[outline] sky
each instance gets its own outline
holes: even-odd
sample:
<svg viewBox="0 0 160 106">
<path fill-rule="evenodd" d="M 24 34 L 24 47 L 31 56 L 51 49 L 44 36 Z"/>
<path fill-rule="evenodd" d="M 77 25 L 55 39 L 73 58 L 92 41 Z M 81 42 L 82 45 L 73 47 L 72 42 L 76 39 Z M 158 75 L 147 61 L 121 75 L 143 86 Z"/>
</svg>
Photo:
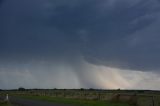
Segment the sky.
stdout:
<svg viewBox="0 0 160 106">
<path fill-rule="evenodd" d="M 160 29 L 160 0 L 66 0 L 0 0 L 0 89 L 12 89 L 21 87 L 30 88 L 88 88 L 111 89 L 145 89 L 160 90 L 160 64 Z"/>
</svg>

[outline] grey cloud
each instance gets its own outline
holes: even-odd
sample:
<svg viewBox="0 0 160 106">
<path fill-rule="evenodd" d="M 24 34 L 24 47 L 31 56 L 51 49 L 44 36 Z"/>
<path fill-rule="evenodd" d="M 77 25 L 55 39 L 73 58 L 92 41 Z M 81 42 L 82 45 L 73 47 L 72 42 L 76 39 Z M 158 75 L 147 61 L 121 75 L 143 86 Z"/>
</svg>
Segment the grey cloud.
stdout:
<svg viewBox="0 0 160 106">
<path fill-rule="evenodd" d="M 138 2 L 135 2 L 123 0 L 122 2 L 116 0 L 112 3 L 111 3 L 114 8 L 105 10 L 102 13 L 100 7 L 103 4 L 111 2 L 93 0 L 81 1 L 77 0 L 73 2 L 59 1 L 47 1 L 41 0 L 39 3 L 37 0 L 31 1 L 18 1 L 20 0 L 14 1 L 9 0 L 4 4 L 7 4 L 0 10 L 4 12 L 1 13 L 2 17 L 0 18 L 2 23 L 0 27 L 1 27 L 1 55 L 8 57 L 13 55 L 13 57 L 17 58 L 21 56 L 27 58 L 36 56 L 41 57 L 56 58 L 61 57 L 63 58 L 75 55 L 75 57 L 83 56 L 87 61 L 96 64 L 108 65 L 115 66 L 119 66 L 123 68 L 131 68 L 144 70 L 147 69 L 159 69 L 158 63 L 160 59 L 157 56 L 159 52 L 159 49 L 154 47 L 154 45 L 148 47 L 147 43 L 143 48 L 140 44 L 137 48 L 131 48 L 128 43 L 128 38 L 133 35 L 138 36 L 133 34 L 146 29 L 158 20 L 159 16 L 156 14 L 159 14 L 159 2 L 156 0 L 142 0 Z M 146 35 L 141 35 L 145 40 Z M 157 39 L 160 37 L 156 36 L 156 37 L 152 39 Z M 157 25 L 152 27 L 158 27 Z M 158 34 L 160 32 L 154 32 Z M 146 30 L 147 32 L 150 30 Z"/>
<path fill-rule="evenodd" d="M 96 70 L 94 74 L 91 74 L 92 70 L 90 67 L 92 65 L 86 65 L 86 63 L 97 66 L 116 67 L 124 69 L 158 72 L 160 68 L 158 63 L 160 62 L 159 35 L 160 20 L 159 19 L 160 5 L 158 0 L 120 0 L 122 1 L 114 0 L 73 0 L 69 1 L 61 0 L 14 0 L 6 0 L 0 8 L 0 43 L 0 65 L 1 69 L 0 72 L 4 72 L 3 69 L 5 69 L 9 77 L 11 75 L 8 73 L 12 68 L 15 72 L 24 74 L 27 70 L 29 78 L 34 79 L 36 84 L 38 78 L 35 73 L 40 72 L 39 77 L 45 73 L 45 76 L 58 74 L 63 77 L 62 73 L 72 73 L 78 85 L 75 84 L 78 88 L 81 84 L 85 87 L 96 87 L 101 85 L 91 77 L 98 74 Z M 55 68 L 56 66 L 69 67 L 68 71 L 61 69 Z M 66 77 L 63 79 L 68 79 L 69 82 L 71 80 Z M 127 83 L 123 85 L 129 87 Z M 49 84 L 53 84 L 50 80 Z"/>
</svg>

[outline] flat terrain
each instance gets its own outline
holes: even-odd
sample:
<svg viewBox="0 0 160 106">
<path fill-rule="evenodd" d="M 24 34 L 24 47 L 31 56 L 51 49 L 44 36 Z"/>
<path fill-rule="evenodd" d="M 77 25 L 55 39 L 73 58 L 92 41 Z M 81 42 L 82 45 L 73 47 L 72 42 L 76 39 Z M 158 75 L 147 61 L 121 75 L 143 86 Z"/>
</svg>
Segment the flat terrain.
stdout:
<svg viewBox="0 0 160 106">
<path fill-rule="evenodd" d="M 44 101 L 34 100 L 21 98 L 15 97 L 11 97 L 10 100 L 11 103 L 19 106 L 70 106 L 72 105 L 67 105 L 55 103 L 48 102 Z"/>
<path fill-rule="evenodd" d="M 9 99 L 12 105 L 13 106 L 130 106 L 130 105 L 134 106 L 138 105 L 139 106 L 160 106 L 160 91 L 140 90 L 104 90 L 84 89 L 26 89 L 28 90 L 23 89 L 21 90 L 15 90 L 1 91 L 0 94 L 0 99 L 3 101 L 5 96 L 8 94 L 9 95 Z M 9 106 L 11 105 L 7 104 L 0 103 L 0 106 Z M 2 96 L 3 98 L 2 100 L 1 98 Z"/>
<path fill-rule="evenodd" d="M 55 103 L 48 102 L 44 101 L 36 100 L 28 99 L 16 97 L 10 97 L 9 99 L 9 103 L 5 103 L 5 102 L 1 100 L 0 105 L 1 106 L 74 106 L 72 105 L 67 105 Z M 1 98 L 2 100 L 2 97 Z"/>
<path fill-rule="evenodd" d="M 60 98 L 56 98 L 44 96 L 24 96 L 20 97 L 11 97 L 10 99 L 11 103 L 16 104 L 22 106 L 130 106 L 124 103 L 112 103 L 105 101 L 101 101 L 85 100 L 80 100 L 72 99 Z"/>
<path fill-rule="evenodd" d="M 70 99 L 62 98 L 58 98 L 43 96 L 17 96 L 19 97 L 15 96 L 10 96 L 9 98 L 9 102 L 7 103 L 1 100 L 4 100 L 4 97 L 1 97 L 1 99 L 0 106 L 128 106 L 127 104 L 121 103 L 111 103 L 104 101 L 100 101 L 86 100 L 82 100 Z"/>
</svg>

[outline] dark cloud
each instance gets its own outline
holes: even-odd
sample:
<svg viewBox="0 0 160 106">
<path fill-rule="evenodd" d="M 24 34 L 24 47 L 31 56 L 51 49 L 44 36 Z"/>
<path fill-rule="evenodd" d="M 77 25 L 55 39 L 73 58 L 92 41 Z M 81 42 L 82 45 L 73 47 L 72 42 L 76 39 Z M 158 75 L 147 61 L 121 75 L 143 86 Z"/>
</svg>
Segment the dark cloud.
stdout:
<svg viewBox="0 0 160 106">
<path fill-rule="evenodd" d="M 2 4 L 3 0 L 0 0 L 0 4 Z"/>
<path fill-rule="evenodd" d="M 5 0 L 5 2 L 0 1 L 0 81 L 2 88 L 14 88 L 18 86 L 30 87 L 49 88 L 59 87 L 60 88 L 70 88 L 89 87 L 98 88 L 96 87 L 105 88 L 135 88 L 139 87 L 139 82 L 143 82 L 140 88 L 159 89 L 157 83 L 160 81 L 158 75 L 153 74 L 160 69 L 159 65 L 160 59 L 159 26 L 160 28 L 160 5 L 158 0 L 101 0 L 72 0 L 68 1 L 64 0 Z M 148 84 L 148 82 L 153 82 L 152 84 Z"/>
<path fill-rule="evenodd" d="M 115 0 L 116 1 L 105 1 L 91 0 L 83 1 L 85 0 L 71 2 L 59 1 L 48 1 L 42 0 L 37 4 L 38 0 L 20 1 L 18 0 L 14 1 L 8 0 L 1 9 L 0 26 L 0 44 L 1 58 L 5 60 L 9 59 L 12 60 L 16 60 L 20 59 L 23 61 L 24 59 L 41 58 L 45 58 L 53 60 L 64 59 L 70 62 L 74 60 L 75 59 L 70 59 L 73 55 L 77 62 L 80 56 L 84 57 L 88 62 L 98 65 L 103 65 L 123 68 L 127 68 L 145 70 L 154 70 L 160 68 L 158 64 L 160 61 L 160 59 L 158 55 L 160 51 L 158 44 L 159 35 L 158 37 L 159 31 L 155 32 L 155 36 L 151 40 L 150 35 L 143 32 L 151 32 L 146 28 L 151 27 L 159 27 L 154 24 L 159 18 L 159 5 L 157 0 L 141 0 L 137 2 L 128 1 L 124 0 L 120 2 Z M 135 39 L 137 40 L 142 40 L 139 44 L 137 43 L 135 47 L 131 46 L 131 42 Z M 145 41 L 149 39 L 149 43 L 140 44 Z"/>
</svg>

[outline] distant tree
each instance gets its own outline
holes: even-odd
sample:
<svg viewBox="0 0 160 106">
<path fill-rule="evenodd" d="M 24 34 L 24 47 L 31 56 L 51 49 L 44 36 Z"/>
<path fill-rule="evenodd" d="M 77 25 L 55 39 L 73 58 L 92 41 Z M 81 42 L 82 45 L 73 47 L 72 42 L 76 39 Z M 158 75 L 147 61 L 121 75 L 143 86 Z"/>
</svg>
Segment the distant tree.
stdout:
<svg viewBox="0 0 160 106">
<path fill-rule="evenodd" d="M 18 91 L 25 91 L 26 89 L 22 87 L 18 88 Z"/>
<path fill-rule="evenodd" d="M 82 91 L 86 90 L 84 88 L 80 88 L 81 92 Z"/>
<path fill-rule="evenodd" d="M 140 90 L 135 92 L 141 93 L 145 93 L 145 91 L 144 90 Z"/>
<path fill-rule="evenodd" d="M 57 90 L 57 88 L 54 88 L 54 90 Z"/>
<path fill-rule="evenodd" d="M 118 88 L 117 91 L 120 91 L 122 89 Z"/>
<path fill-rule="evenodd" d="M 90 88 L 89 89 L 90 91 L 94 91 L 96 89 Z"/>
</svg>

